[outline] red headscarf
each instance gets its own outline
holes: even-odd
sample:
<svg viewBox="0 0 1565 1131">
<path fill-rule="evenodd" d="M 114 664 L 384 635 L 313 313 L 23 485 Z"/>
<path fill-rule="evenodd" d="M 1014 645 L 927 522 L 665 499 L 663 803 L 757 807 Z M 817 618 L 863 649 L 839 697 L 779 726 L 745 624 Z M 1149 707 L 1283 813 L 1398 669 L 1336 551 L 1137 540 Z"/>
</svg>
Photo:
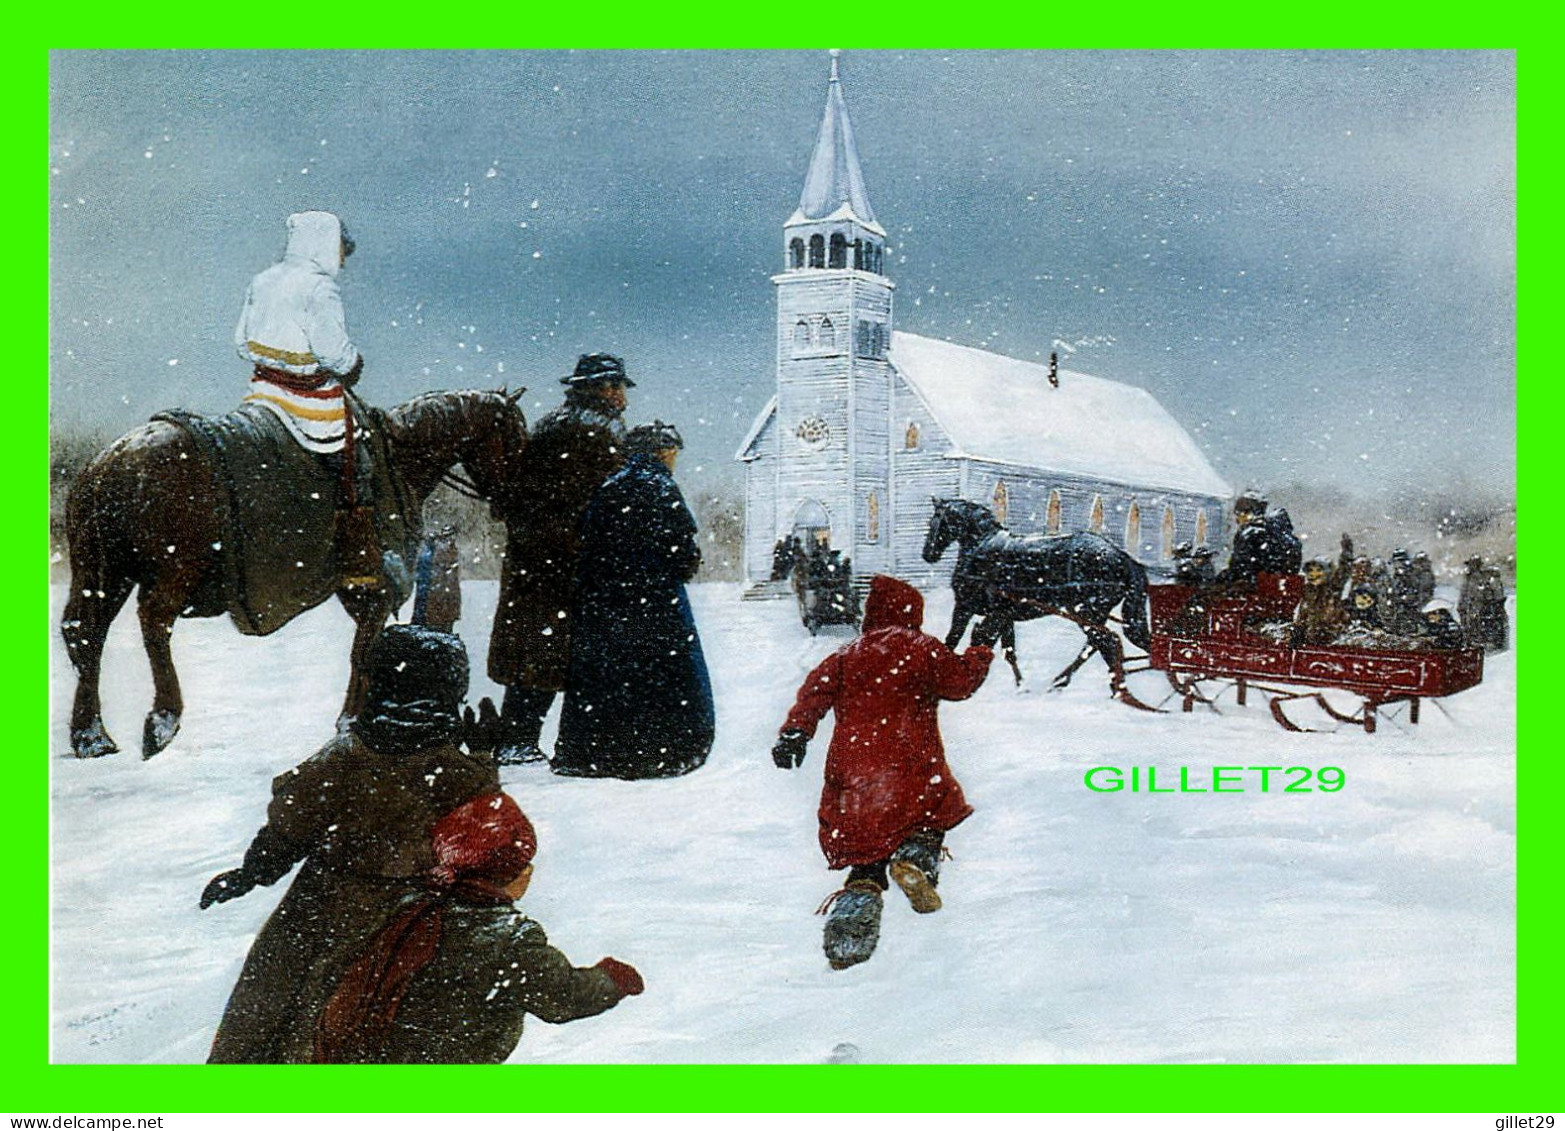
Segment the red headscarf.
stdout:
<svg viewBox="0 0 1565 1131">
<path fill-rule="evenodd" d="M 431 833 L 435 864 L 426 877 L 427 892 L 402 910 L 374 936 L 340 980 L 317 1022 L 313 1061 L 320 1064 L 376 1061 L 390 1036 L 396 1011 L 417 973 L 434 958 L 439 948 L 444 907 L 454 898 L 482 905 L 500 905 L 512 902 L 501 886 L 514 880 L 532 861 L 537 845 L 534 828 L 513 799 L 502 792 L 470 800 L 440 819 Z"/>
</svg>

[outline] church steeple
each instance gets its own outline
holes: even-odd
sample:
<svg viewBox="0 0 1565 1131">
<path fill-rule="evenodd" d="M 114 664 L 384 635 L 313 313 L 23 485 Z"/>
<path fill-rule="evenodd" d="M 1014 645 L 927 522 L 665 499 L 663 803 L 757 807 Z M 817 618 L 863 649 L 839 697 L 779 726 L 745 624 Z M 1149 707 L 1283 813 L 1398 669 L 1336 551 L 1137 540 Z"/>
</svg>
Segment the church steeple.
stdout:
<svg viewBox="0 0 1565 1131">
<path fill-rule="evenodd" d="M 885 232 L 875 221 L 859 161 L 838 70 L 838 51 L 832 50 L 826 104 L 798 206 L 785 225 L 786 266 L 789 270 L 828 269 L 852 269 L 883 274 Z"/>
<path fill-rule="evenodd" d="M 799 203 L 798 218 L 816 220 L 827 219 L 846 207 L 848 215 L 867 224 L 874 224 L 875 219 L 865 187 L 838 72 L 838 51 L 833 50 L 826 105 L 809 169 Z"/>
</svg>

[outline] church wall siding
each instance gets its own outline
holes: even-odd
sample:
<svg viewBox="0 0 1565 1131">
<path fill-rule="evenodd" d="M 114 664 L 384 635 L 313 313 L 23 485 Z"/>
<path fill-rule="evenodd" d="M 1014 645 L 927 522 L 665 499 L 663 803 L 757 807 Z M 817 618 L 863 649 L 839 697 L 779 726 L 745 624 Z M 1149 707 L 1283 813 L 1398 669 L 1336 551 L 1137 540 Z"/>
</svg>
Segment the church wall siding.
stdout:
<svg viewBox="0 0 1565 1131">
<path fill-rule="evenodd" d="M 745 578 L 748 583 L 764 582 L 771 575 L 772 549 L 778 536 L 776 508 L 776 473 L 778 466 L 776 417 L 774 413 L 753 442 L 753 449 L 761 454 L 745 464 L 745 531 L 744 564 Z"/>
<path fill-rule="evenodd" d="M 918 398 L 900 378 L 893 377 L 889 445 L 894 480 L 892 486 L 895 504 L 892 532 L 896 575 L 926 590 L 948 584 L 955 558 L 953 553 L 933 565 L 924 562 L 921 553 L 932 514 L 931 498 L 956 496 L 960 489 L 960 461 L 946 457 L 951 441 Z M 918 444 L 913 450 L 906 447 L 906 435 L 909 424 L 918 426 Z"/>
<path fill-rule="evenodd" d="M 854 389 L 856 426 L 853 486 L 854 523 L 852 549 L 855 573 L 881 572 L 888 568 L 891 533 L 887 520 L 890 476 L 887 446 L 889 402 L 889 368 L 883 363 L 860 359 L 855 362 Z M 872 494 L 877 500 L 880 530 L 878 541 L 870 542 L 867 537 L 870 522 L 869 507 Z"/>
</svg>

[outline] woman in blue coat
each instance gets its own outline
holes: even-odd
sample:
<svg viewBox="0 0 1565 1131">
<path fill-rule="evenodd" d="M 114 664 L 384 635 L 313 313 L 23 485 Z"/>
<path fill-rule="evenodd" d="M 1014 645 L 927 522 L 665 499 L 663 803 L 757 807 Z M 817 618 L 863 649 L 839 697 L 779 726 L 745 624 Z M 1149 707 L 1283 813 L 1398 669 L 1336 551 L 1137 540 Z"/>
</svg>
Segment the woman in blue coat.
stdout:
<svg viewBox="0 0 1565 1131">
<path fill-rule="evenodd" d="M 701 560 L 696 524 L 671 473 L 683 442 L 674 426 L 656 422 L 633 429 L 627 437 L 628 462 L 600 487 L 582 518 L 576 595 L 565 699 L 552 770 L 570 776 L 645 778 L 674 776 L 694 770 L 705 762 L 714 737 L 714 711 L 710 680 L 685 585 L 695 575 Z"/>
</svg>

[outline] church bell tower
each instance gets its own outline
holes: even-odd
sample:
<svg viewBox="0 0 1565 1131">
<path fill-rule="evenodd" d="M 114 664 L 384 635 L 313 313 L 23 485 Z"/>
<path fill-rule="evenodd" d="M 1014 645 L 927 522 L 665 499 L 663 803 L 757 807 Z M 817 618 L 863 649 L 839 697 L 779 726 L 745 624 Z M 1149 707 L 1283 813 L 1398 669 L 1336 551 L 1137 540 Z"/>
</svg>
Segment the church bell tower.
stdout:
<svg viewBox="0 0 1565 1131">
<path fill-rule="evenodd" d="M 861 578 L 888 567 L 893 500 L 889 499 L 888 446 L 891 369 L 886 359 L 891 336 L 893 284 L 885 277 L 886 237 L 873 212 L 865 186 L 839 76 L 837 51 L 833 51 L 824 112 L 797 209 L 783 225 L 783 271 L 772 278 L 777 296 L 777 408 L 779 459 L 775 517 L 779 534 L 824 539 L 853 558 L 854 574 Z"/>
</svg>

